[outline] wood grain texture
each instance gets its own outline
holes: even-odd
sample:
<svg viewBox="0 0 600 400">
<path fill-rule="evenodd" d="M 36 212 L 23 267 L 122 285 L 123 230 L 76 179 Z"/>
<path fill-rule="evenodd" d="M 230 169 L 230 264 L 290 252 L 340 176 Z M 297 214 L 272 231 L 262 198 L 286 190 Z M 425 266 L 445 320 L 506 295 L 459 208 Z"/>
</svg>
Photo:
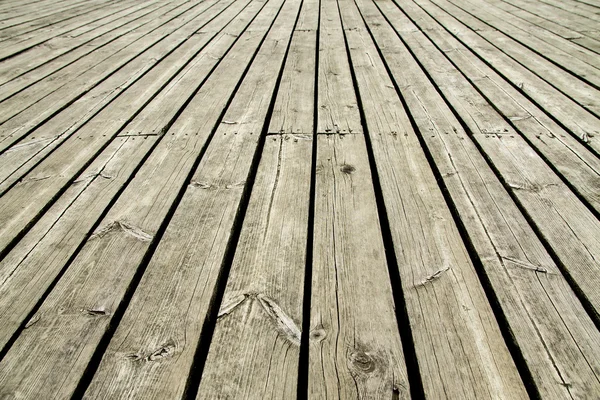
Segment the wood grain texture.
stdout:
<svg viewBox="0 0 600 400">
<path fill-rule="evenodd" d="M 317 133 L 340 133 L 345 134 L 362 132 L 357 103 L 345 50 L 344 42 L 337 5 L 333 0 L 321 0 L 321 19 L 319 45 L 318 94 Z"/>
<path fill-rule="evenodd" d="M 401 342 L 395 317 L 393 297 L 380 228 L 364 137 L 360 135 L 317 135 L 317 153 L 314 233 L 310 321 L 308 398 L 409 398 L 410 394 Z"/>
<path fill-rule="evenodd" d="M 235 48 L 198 94 L 179 124 L 173 126 L 173 135 L 168 134 L 146 162 L 78 254 L 64 275 L 32 319 L 37 322 L 26 329 L 0 364 L 0 379 L 5 392 L 34 398 L 40 393 L 54 392 L 59 397 L 69 396 L 74 390 L 96 347 L 104 334 L 155 234 L 162 224 L 191 170 L 202 148 L 242 73 L 282 3 L 268 3 L 254 23 L 254 29 L 241 37 Z M 230 135 L 237 139 L 231 145 L 230 158 L 223 160 L 221 147 L 215 146 L 212 158 L 234 168 L 243 168 L 230 160 L 247 156 L 246 146 L 256 146 L 257 135 Z M 129 366 L 140 366 L 137 362 L 145 360 L 132 355 L 138 350 L 119 356 Z M 164 391 L 183 390 L 188 374 L 183 374 L 170 389 L 163 386 Z M 43 362 L 30 358 L 32 346 L 43 353 Z M 240 195 L 244 185 L 233 185 L 231 192 Z M 198 193 L 211 192 L 204 187 L 191 185 Z M 50 347 L 38 338 L 53 336 Z M 233 219 L 232 209 L 227 208 L 222 215 Z M 25 375 L 16 371 L 36 370 L 34 374 Z M 194 351 L 188 351 L 187 368 Z M 159 358 L 152 357 L 153 362 L 165 356 L 161 349 Z M 221 89 L 219 97 L 214 95 L 216 87 Z M 164 398 L 161 393 L 155 392 L 156 398 Z M 153 370 L 156 363 L 145 364 Z M 139 387 L 132 387 L 127 390 L 140 391 Z M 226 243 L 217 241 L 223 249 Z M 168 271 L 160 267 L 156 272 Z M 179 129 L 189 124 L 187 130 Z M 187 326 L 180 326 L 185 333 Z M 58 361 L 63 368 L 56 368 Z M 176 313 L 172 316 L 181 321 Z M 202 246 L 193 249 L 203 250 Z M 145 193 L 141 199 L 139 193 Z M 154 354 L 155 348 L 148 355 Z"/>
<path fill-rule="evenodd" d="M 426 397 L 475 398 L 489 397 L 526 398 L 525 390 L 505 343 L 472 263 L 408 117 L 381 60 L 376 55 L 377 51 L 353 2 L 341 0 L 340 7 L 363 109 L 373 148 L 373 153 L 388 217 L 406 305 Z"/>
<path fill-rule="evenodd" d="M 11 321 L 3 326 L 0 342 L 4 345 L 30 311 L 32 306 L 46 290 L 56 275 L 74 253 L 85 237 L 122 185 L 127 182 L 131 173 L 144 159 L 156 141 L 165 137 L 160 135 L 128 135 L 126 128 L 98 157 L 90 167 L 78 177 L 50 210 L 0 264 L 11 281 L 3 286 L 5 293 L 0 303 L 0 308 Z M 182 84 L 168 85 L 167 96 L 157 96 L 153 100 L 168 109 L 167 104 L 176 104 L 181 93 L 190 95 L 191 89 L 184 78 L 190 73 L 196 78 L 207 76 L 219 57 L 226 53 L 232 43 L 228 42 L 222 43 L 217 40 L 207 47 L 188 68 L 184 69 L 175 81 Z M 232 22 L 221 35 L 229 38 L 243 31 L 251 19 L 262 7 L 262 3 L 256 3 L 253 7 L 249 7 Z M 153 115 L 142 112 L 128 126 L 135 124 L 140 127 L 149 115 L 153 123 L 157 122 Z M 178 109 L 174 109 L 171 114 L 163 113 L 163 126 L 168 126 Z M 16 301 L 24 290 L 28 292 L 30 297 L 27 302 Z M 39 266 L 45 256 L 53 261 L 45 264 L 43 270 Z M 99 167 L 98 163 L 110 158 L 110 166 Z M 87 210 L 83 218 L 77 215 L 82 210 Z M 114 149 L 115 143 L 120 144 L 118 153 Z M 89 179 L 97 179 L 92 186 Z M 30 279 L 37 274 L 35 281 Z M 108 173 L 101 172 L 108 168 Z M 236 13 L 235 7 L 231 12 Z"/>
<path fill-rule="evenodd" d="M 223 298 L 197 398 L 220 398 L 273 399 L 292 398 L 296 397 L 301 331 L 309 204 L 312 143 L 311 135 L 272 135 L 267 137 L 253 190 Z"/>
<path fill-rule="evenodd" d="M 396 30 L 405 40 L 459 116 L 490 163 L 501 177 L 506 187 L 519 202 L 542 237 L 552 248 L 570 278 L 574 280 L 580 295 L 593 306 L 596 319 L 600 308 L 600 275 L 598 268 L 600 255 L 596 254 L 600 238 L 600 222 L 536 153 L 531 150 L 528 146 L 498 114 L 493 111 L 490 104 L 473 92 L 473 88 L 443 56 L 440 52 L 432 48 L 432 44 L 418 30 L 411 33 Z M 388 7 L 381 1 L 382 8 L 393 23 L 405 29 L 411 25 L 393 8 Z"/>
<path fill-rule="evenodd" d="M 420 6 L 434 17 L 439 23 L 452 32 L 457 32 L 457 37 L 476 54 L 488 63 L 506 79 L 528 96 L 545 111 L 549 113 L 582 141 L 598 153 L 600 146 L 597 142 L 597 138 L 600 131 L 598 127 L 598 119 L 572 100 L 558 91 L 547 82 L 543 80 L 526 68 L 493 46 L 459 21 L 463 19 L 470 21 L 468 15 L 462 15 L 457 19 L 428 1 L 414 0 Z M 443 3 L 434 0 L 438 5 Z"/>
<path fill-rule="evenodd" d="M 398 87 L 402 88 L 408 107 L 433 158 L 472 242 L 521 352 L 533 377 L 534 382 L 542 398 L 592 397 L 598 390 L 596 364 L 599 335 L 592 322 L 558 268 L 503 187 L 451 112 L 421 69 L 371 2 L 360 0 L 359 5 Z"/>
</svg>

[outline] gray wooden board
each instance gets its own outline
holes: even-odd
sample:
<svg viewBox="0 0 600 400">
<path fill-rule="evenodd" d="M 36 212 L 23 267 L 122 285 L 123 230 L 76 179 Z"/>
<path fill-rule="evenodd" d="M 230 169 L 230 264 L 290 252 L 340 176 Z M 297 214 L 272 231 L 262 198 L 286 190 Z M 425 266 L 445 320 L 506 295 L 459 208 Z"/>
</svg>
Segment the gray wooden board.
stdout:
<svg viewBox="0 0 600 400">
<path fill-rule="evenodd" d="M 594 366 L 600 358 L 600 335 L 561 273 L 481 155 L 423 72 L 370 1 L 359 1 L 362 12 L 392 73 L 397 86 L 401 88 L 409 109 L 445 183 L 499 301 L 511 330 L 532 374 L 536 386 L 543 398 L 558 398 L 569 397 L 569 391 L 581 397 L 589 396 L 598 391 L 598 367 Z"/>
<path fill-rule="evenodd" d="M 584 142 L 598 153 L 600 149 L 600 144 L 597 137 L 600 133 L 598 126 L 598 119 L 534 74 L 492 46 L 481 37 L 450 15 L 426 1 L 415 0 L 420 6 L 434 17 L 436 21 L 452 32 L 456 32 L 459 40 L 473 52 L 488 63 L 508 81 L 520 88 L 522 92 L 526 94 L 542 109 L 555 118 Z"/>
<path fill-rule="evenodd" d="M 202 377 L 197 398 L 291 398 L 296 395 L 297 385 L 305 268 L 311 174 L 314 94 L 310 89 L 296 92 L 293 101 L 290 92 L 294 88 L 282 83 L 297 80 L 297 71 L 311 71 L 310 79 L 300 82 L 308 88 L 314 80 L 316 31 L 294 31 L 273 113 L 279 115 L 282 120 L 294 120 L 297 126 L 308 128 L 307 134 L 273 135 L 267 137 L 232 265 Z M 314 13 L 316 0 L 303 3 L 299 19 L 306 26 L 318 21 L 318 10 Z M 227 118 L 230 131 L 237 128 L 240 118 L 230 114 Z M 303 113 L 298 113 L 297 104 L 305 105 Z M 242 125 L 239 134 L 248 129 Z M 312 53 L 307 52 L 306 48 L 312 48 Z"/>
<path fill-rule="evenodd" d="M 0 63 L 0 84 L 4 85 L 13 79 L 27 74 L 28 85 L 63 67 L 83 56 L 95 50 L 97 46 L 103 45 L 142 24 L 151 20 L 150 16 L 153 12 L 158 13 L 160 9 L 165 9 L 170 3 L 157 2 L 149 4 L 141 4 L 133 10 L 128 8 L 104 19 L 102 25 L 86 24 L 86 28 L 91 30 L 79 33 L 77 29 L 68 35 L 64 35 L 51 39 L 43 44 L 32 48 Z"/>
<path fill-rule="evenodd" d="M 507 187 L 519 201 L 543 237 L 555 252 L 583 295 L 595 309 L 596 317 L 600 308 L 600 222 L 536 153 L 532 151 L 519 135 L 514 134 L 514 130 L 502 120 L 489 104 L 476 96 L 467 82 L 458 76 L 456 71 L 419 31 L 413 30 L 411 34 L 398 31 L 408 44 L 467 127 L 473 134 L 474 139 L 501 176 Z M 400 24 L 403 19 L 394 8 L 387 7 L 385 2 L 378 2 L 393 24 L 397 24 L 405 29 L 411 28 L 406 23 Z"/>
<path fill-rule="evenodd" d="M 373 153 L 388 217 L 407 310 L 426 397 L 463 397 L 482 398 L 491 397 L 526 398 L 525 390 L 464 244 L 407 115 L 354 3 L 342 0 L 340 7 L 366 122 L 373 148 Z"/>
<path fill-rule="evenodd" d="M 52 25 L 52 34 L 34 31 L 8 38 L 2 41 L 2 49 L 0 52 L 0 59 L 5 59 L 31 47 L 44 42 L 54 36 L 58 36 L 78 27 L 85 23 L 102 17 L 106 12 L 103 8 L 103 4 L 98 4 L 86 9 L 84 17 L 74 22 L 69 20 Z M 113 0 L 109 0 L 111 3 Z"/>
<path fill-rule="evenodd" d="M 578 19 L 578 23 L 574 26 L 569 26 L 565 21 L 565 13 L 561 13 L 560 10 L 546 6 L 540 2 L 534 2 L 514 0 L 488 0 L 488 3 L 493 4 L 498 7 L 523 20 L 554 33 L 570 41 L 600 54 L 600 42 L 594 38 L 586 35 L 586 30 L 581 25 L 581 19 Z M 551 8 L 550 12 L 546 8 Z"/>
<path fill-rule="evenodd" d="M 154 235 L 161 225 L 190 171 L 220 113 L 279 6 L 277 2 L 269 2 L 253 24 L 252 31 L 247 31 L 211 77 L 186 110 L 181 119 L 173 128 L 174 135 L 168 134 L 148 159 L 78 255 L 38 312 L 39 321 L 24 331 L 0 365 L 2 380 L 17 376 L 9 371 L 14 368 L 22 368 L 31 361 L 35 373 L 25 375 L 42 385 L 33 385 L 19 379 L 1 384 L 11 390 L 27 388 L 28 396 L 49 390 L 47 385 L 51 383 L 66 396 L 72 392 L 94 350 L 106 329 Z M 212 159 L 235 169 L 237 165 L 232 159 L 246 156 L 245 148 L 256 145 L 258 135 L 230 135 L 235 139 L 227 160 L 222 158 L 223 147 L 213 147 Z M 25 360 L 17 360 L 20 347 L 29 349 L 42 344 L 37 338 L 60 332 L 58 337 L 45 341 L 45 363 L 36 362 L 29 357 Z M 158 385 L 153 393 L 156 398 L 165 398 L 160 394 L 170 390 L 183 391 L 188 371 L 168 386 Z M 137 359 L 133 353 L 143 350 L 138 348 L 119 359 L 136 369 L 146 362 L 145 355 Z M 221 193 L 241 193 L 243 185 L 234 185 L 226 190 L 226 182 L 215 180 L 217 187 L 223 183 Z M 80 349 L 75 352 L 80 355 L 74 358 L 62 353 L 71 343 Z M 152 349 L 147 355 L 152 361 L 161 360 L 166 353 Z M 196 193 L 211 193 L 205 187 L 192 185 Z M 233 219 L 232 210 L 226 208 L 221 216 Z M 63 306 L 71 311 L 68 318 L 61 318 Z M 189 212 L 191 208 L 198 210 L 195 203 L 179 210 Z M 184 335 L 190 325 L 178 325 Z M 58 370 L 54 360 L 59 360 L 64 369 Z M 226 242 L 215 240 L 215 244 L 224 247 Z M 129 390 L 140 391 L 140 386 L 130 386 Z M 158 364 L 151 362 L 147 366 L 153 370 Z M 167 272 L 161 267 L 155 273 Z M 179 268 L 180 273 L 192 270 Z M 92 312 L 80 312 L 81 307 Z M 175 316 L 175 321 L 182 321 L 179 316 Z M 194 321 L 198 315 L 192 311 Z M 11 352 L 16 358 L 11 362 Z M 193 357 L 193 350 L 186 353 Z M 204 158 L 211 158 L 210 152 Z M 210 217 L 206 222 L 212 225 Z M 177 311 L 186 313 L 184 308 Z M 139 193 L 145 193 L 141 199 Z"/>
<path fill-rule="evenodd" d="M 597 116 L 600 115 L 600 91 L 584 82 L 578 77 L 562 69 L 542 56 L 548 54 L 562 54 L 566 60 L 571 60 L 569 65 L 576 65 L 577 61 L 566 52 L 555 47 L 539 46 L 541 48 L 533 50 L 518 43 L 503 33 L 488 26 L 467 13 L 453 4 L 444 0 L 433 0 L 435 4 L 442 6 L 451 14 L 458 17 L 460 21 L 489 42 L 493 46 L 536 74 L 547 83 L 559 90 L 582 107 L 593 113 Z M 588 71 L 588 75 L 578 74 L 586 78 L 592 76 L 592 82 L 599 71 L 595 69 Z M 591 65 L 597 64 L 600 56 L 593 53 Z M 509 16 L 507 18 L 516 19 Z"/>
<path fill-rule="evenodd" d="M 308 221 L 312 143 L 312 135 L 285 135 L 269 135 L 266 141 L 234 259 L 202 377 L 198 398 L 221 398 L 274 399 L 294 398 L 297 390 L 304 278 Z"/>
<path fill-rule="evenodd" d="M 0 309 L 10 323 L 6 323 L 1 331 L 0 342 L 3 346 L 31 310 L 34 305 L 83 240 L 119 189 L 128 181 L 130 172 L 146 157 L 151 146 L 160 136 L 150 136 L 138 137 L 136 142 L 129 142 L 113 156 L 115 146 L 113 142 L 120 143 L 129 136 L 116 138 L 101 154 L 88 169 L 78 177 L 57 202 L 7 256 L 0 264 L 0 275 L 11 276 L 0 290 L 3 294 Z M 215 62 L 213 58 L 212 64 L 206 61 L 203 69 L 198 66 L 192 71 L 197 78 L 207 74 Z M 83 182 L 87 182 L 91 177 L 95 179 L 101 170 L 102 172 L 96 182 L 81 189 Z M 25 290 L 29 295 L 27 301 L 16 301 Z M 108 167 L 98 167 L 103 161 L 109 157 L 110 162 Z M 218 55 L 219 47 L 214 46 L 213 53 Z M 228 46 L 221 46 L 220 50 L 223 54 Z M 173 117 L 165 115 L 165 124 Z M 83 218 L 77 213 L 86 210 Z M 45 258 L 52 262 L 42 262 Z M 167 98 L 162 101 L 167 102 L 171 99 Z M 142 114 L 135 118 L 143 118 Z M 240 25 L 244 26 L 243 18 Z M 236 31 L 230 30 L 230 35 Z M 39 268 L 40 263 L 45 268 Z"/>
<path fill-rule="evenodd" d="M 34 13 L 32 12 L 25 16 L 17 17 L 3 21 L 0 27 L 0 42 L 15 36 L 31 32 L 44 31 L 48 26 L 56 25 L 68 20 L 69 21 L 76 17 L 81 17 L 95 7 L 100 6 L 104 7 L 104 13 L 111 5 L 112 1 L 100 0 L 93 0 L 87 3 L 87 7 L 85 1 L 79 1 L 64 5 L 58 5 L 52 10 L 48 11 L 38 10 Z"/>
<path fill-rule="evenodd" d="M 449 2 L 456 5 L 481 19 L 501 32 L 532 49 L 536 52 L 558 64 L 563 68 L 575 74 L 586 81 L 598 86 L 600 82 L 598 65 L 599 55 L 574 44 L 563 38 L 534 25 L 526 23 L 517 18 L 511 18 L 510 14 L 495 7 L 483 8 L 470 0 L 449 0 Z"/>
<path fill-rule="evenodd" d="M 409 398 L 410 392 L 394 307 L 391 284 L 387 265 L 364 137 L 360 135 L 317 135 L 317 153 L 313 256 L 310 316 L 308 398 Z"/>
<path fill-rule="evenodd" d="M 174 13 L 162 15 L 151 23 L 138 30 L 123 36 L 109 44 L 98 49 L 82 59 L 40 81 L 35 85 L 28 87 L 2 102 L 3 107 L 0 113 L 2 134 L 10 133 L 10 128 L 25 118 L 30 118 L 34 115 L 34 121 L 39 121 L 43 117 L 49 116 L 66 105 L 80 94 L 89 90 L 123 66 L 154 46 L 164 46 L 170 42 L 179 43 L 194 32 L 193 26 L 189 23 L 196 18 L 203 18 L 203 14 L 217 1 L 213 0 Z"/>
</svg>

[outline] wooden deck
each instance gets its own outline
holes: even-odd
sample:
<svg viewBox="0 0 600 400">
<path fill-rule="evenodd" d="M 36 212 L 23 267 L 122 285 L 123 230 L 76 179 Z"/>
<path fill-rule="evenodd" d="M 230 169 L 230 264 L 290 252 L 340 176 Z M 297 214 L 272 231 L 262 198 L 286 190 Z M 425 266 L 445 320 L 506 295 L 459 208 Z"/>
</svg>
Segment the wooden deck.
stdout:
<svg viewBox="0 0 600 400">
<path fill-rule="evenodd" d="M 600 399 L 600 1 L 590 0 L 0 0 L 0 399 L 392 399 Z"/>
</svg>

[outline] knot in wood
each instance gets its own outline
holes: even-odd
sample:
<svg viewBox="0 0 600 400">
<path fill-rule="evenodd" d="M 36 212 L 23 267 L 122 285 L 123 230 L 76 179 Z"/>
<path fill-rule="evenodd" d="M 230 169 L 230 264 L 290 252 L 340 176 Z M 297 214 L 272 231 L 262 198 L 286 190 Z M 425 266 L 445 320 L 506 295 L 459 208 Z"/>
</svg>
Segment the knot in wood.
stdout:
<svg viewBox="0 0 600 400">
<path fill-rule="evenodd" d="M 350 356 L 350 360 L 356 369 L 364 373 L 369 373 L 375 370 L 375 363 L 372 357 L 363 352 L 359 351 L 357 352 L 353 352 Z"/>
<path fill-rule="evenodd" d="M 351 165 L 347 164 L 343 164 L 340 169 L 341 171 L 342 172 L 346 174 L 350 174 L 354 172 L 357 169 Z"/>
<path fill-rule="evenodd" d="M 317 328 L 317 329 L 312 330 L 310 334 L 310 339 L 316 342 L 320 342 L 324 340 L 326 337 L 326 332 L 325 330 L 321 328 Z"/>
</svg>

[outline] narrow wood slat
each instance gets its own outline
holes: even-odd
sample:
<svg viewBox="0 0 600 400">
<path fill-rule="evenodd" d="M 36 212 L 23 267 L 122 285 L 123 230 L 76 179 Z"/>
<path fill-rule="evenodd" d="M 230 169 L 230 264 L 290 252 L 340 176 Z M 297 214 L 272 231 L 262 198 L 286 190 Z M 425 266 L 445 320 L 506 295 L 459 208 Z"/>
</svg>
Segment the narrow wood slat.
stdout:
<svg viewBox="0 0 600 400">
<path fill-rule="evenodd" d="M 487 2 L 496 6 L 509 13 L 533 24 L 556 34 L 570 41 L 595 52 L 600 54 L 600 42 L 587 32 L 586 29 L 591 29 L 585 27 L 580 18 L 577 19 L 577 23 L 573 25 L 569 25 L 566 21 L 567 14 L 557 9 L 547 6 L 540 2 L 534 2 L 514 0 L 510 1 L 502 0 L 487 0 Z M 550 12 L 547 11 L 550 7 Z"/>
<path fill-rule="evenodd" d="M 102 24 L 85 24 L 91 29 L 77 34 L 75 30 L 68 35 L 58 36 L 0 63 L 0 84 L 4 85 L 16 78 L 27 81 L 27 84 L 31 84 L 44 77 L 64 67 L 95 50 L 96 47 L 109 42 L 150 20 L 153 12 L 158 13 L 161 8 L 164 13 L 170 3 L 157 2 L 149 4 L 141 4 L 133 8 L 127 8 L 101 20 Z"/>
<path fill-rule="evenodd" d="M 552 61 L 598 88 L 600 82 L 598 65 L 599 55 L 574 44 L 567 40 L 542 29 L 538 28 L 531 24 L 523 23 L 518 18 L 513 18 L 507 13 L 495 7 L 483 8 L 469 0 L 447 0 L 451 3 L 475 16 L 501 32 L 526 46 L 542 56 Z"/>
<path fill-rule="evenodd" d="M 339 17 L 336 3 L 322 1 L 320 11 L 321 19 L 319 45 L 318 94 L 317 133 L 361 133 L 362 129 L 355 95 L 344 47 L 343 35 L 339 26 Z"/>
<path fill-rule="evenodd" d="M 359 6 L 377 43 L 419 129 L 421 138 L 426 144 L 450 194 L 491 285 L 538 390 L 543 398 L 557 398 L 570 397 L 569 392 L 584 398 L 598 391 L 596 360 L 600 359 L 599 333 L 560 271 L 502 185 L 434 87 L 375 7 L 370 1 L 360 1 Z"/>
<path fill-rule="evenodd" d="M 55 24 L 49 29 L 34 30 L 20 35 L 12 36 L 2 41 L 2 48 L 0 52 L 0 60 L 4 60 L 29 48 L 44 42 L 52 37 L 62 34 L 81 26 L 86 23 L 102 17 L 106 12 L 102 3 L 109 3 L 114 0 L 108 0 L 84 10 L 84 16 L 80 19 L 74 21 L 70 20 Z"/>
</svg>

